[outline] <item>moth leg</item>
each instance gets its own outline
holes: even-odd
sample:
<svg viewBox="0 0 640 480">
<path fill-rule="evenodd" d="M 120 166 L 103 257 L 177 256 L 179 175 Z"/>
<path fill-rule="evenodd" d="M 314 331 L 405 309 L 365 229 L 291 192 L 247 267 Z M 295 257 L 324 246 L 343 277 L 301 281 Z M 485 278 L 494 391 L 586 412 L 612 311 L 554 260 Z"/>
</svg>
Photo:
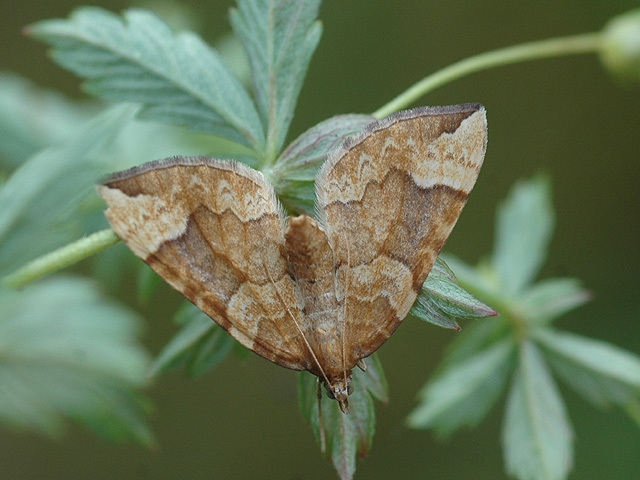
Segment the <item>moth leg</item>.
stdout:
<svg viewBox="0 0 640 480">
<path fill-rule="evenodd" d="M 356 362 L 356 364 L 364 373 L 367 369 L 367 365 L 364 358 L 362 358 Z"/>
</svg>

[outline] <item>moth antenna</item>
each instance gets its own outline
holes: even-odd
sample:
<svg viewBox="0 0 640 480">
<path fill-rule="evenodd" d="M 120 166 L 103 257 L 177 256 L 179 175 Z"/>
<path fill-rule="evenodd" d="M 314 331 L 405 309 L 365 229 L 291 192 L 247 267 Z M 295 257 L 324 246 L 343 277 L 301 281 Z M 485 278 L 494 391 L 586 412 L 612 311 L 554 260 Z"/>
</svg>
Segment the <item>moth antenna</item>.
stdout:
<svg viewBox="0 0 640 480">
<path fill-rule="evenodd" d="M 321 452 L 324 454 L 326 450 L 326 443 L 324 427 L 322 407 L 322 391 L 321 384 L 322 380 L 317 376 L 317 395 L 318 415 L 319 433 L 321 448 Z"/>
<path fill-rule="evenodd" d="M 277 285 L 274 280 L 269 271 L 263 259 L 260 259 L 264 267 L 268 277 L 274 287 L 277 296 L 280 302 L 289 314 L 292 319 L 302 338 L 304 342 L 312 356 L 314 361 L 318 367 L 324 379 L 328 385 L 330 384 L 328 379 L 316 355 L 308 341 L 304 333 L 292 312 L 280 294 Z"/>
<path fill-rule="evenodd" d="M 344 299 L 344 312 L 342 316 L 342 333 L 341 337 L 342 345 L 342 353 L 343 373 L 345 389 L 347 386 L 346 357 L 346 324 L 347 302 L 347 297 L 345 294 Z M 349 289 L 345 289 L 345 291 L 350 290 L 351 277 L 350 254 L 350 247 L 345 235 L 344 237 L 347 250 L 347 266 Z"/>
</svg>

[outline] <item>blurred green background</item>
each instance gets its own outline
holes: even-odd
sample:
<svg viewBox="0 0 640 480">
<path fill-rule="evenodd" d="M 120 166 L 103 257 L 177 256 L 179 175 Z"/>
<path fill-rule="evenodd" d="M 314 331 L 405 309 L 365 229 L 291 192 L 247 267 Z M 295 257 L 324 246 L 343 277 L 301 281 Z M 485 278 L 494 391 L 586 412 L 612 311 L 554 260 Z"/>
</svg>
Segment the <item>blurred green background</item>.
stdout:
<svg viewBox="0 0 640 480">
<path fill-rule="evenodd" d="M 640 86 L 621 86 L 607 75 L 595 56 L 577 56 L 520 64 L 473 75 L 435 91 L 418 103 L 434 105 L 479 101 L 488 108 L 489 146 L 481 177 L 445 250 L 473 264 L 492 249 L 495 207 L 516 179 L 544 170 L 551 174 L 558 223 L 543 276 L 575 276 L 594 292 L 594 301 L 562 319 L 561 327 L 608 341 L 637 353 L 640 349 Z M 130 444 L 111 445 L 78 428 L 56 442 L 30 434 L 0 433 L 0 479 L 127 478 L 260 478 L 305 479 L 334 478 L 333 466 L 322 458 L 308 426 L 303 422 L 297 406 L 295 374 L 252 355 L 244 362 L 231 356 L 220 367 L 194 381 L 177 372 L 161 378 L 148 392 L 156 407 L 150 420 L 160 443 L 152 452 Z M 620 0 L 515 2 L 509 1 L 407 2 L 325 0 L 320 12 L 325 30 L 300 97 L 290 137 L 337 113 L 373 111 L 425 75 L 469 55 L 525 41 L 599 30 L 610 17 L 639 6 L 637 2 Z M 500 446 L 501 404 L 478 429 L 457 433 L 447 442 L 438 441 L 428 432 L 408 430 L 402 423 L 415 404 L 416 393 L 433 371 L 446 345 L 457 334 L 409 319 L 379 352 L 390 384 L 390 403 L 377 406 L 377 431 L 369 457 L 359 463 L 356 478 L 504 478 Z M 574 479 L 640 479 L 640 432 L 621 411 L 596 411 L 561 385 L 576 435 Z M 39 19 L 64 16 L 83 3 L 69 0 L 28 0 L 24 2 L 2 2 L 0 18 L 0 69 L 20 73 L 41 86 L 51 87 L 75 98 L 83 98 L 77 78 L 54 65 L 46 56 L 44 46 L 21 35 L 22 27 Z M 177 330 L 170 318 L 180 298 L 165 288 L 154 297 L 170 303 L 154 304 L 143 312 L 148 320 L 145 344 L 156 354 Z M 231 1 L 183 1 L 180 5 L 195 13 L 191 20 L 208 42 L 229 31 L 227 16 Z M 117 12 L 133 4 L 123 1 L 100 1 L 96 4 Z M 160 7 L 161 2 L 137 5 Z"/>
</svg>

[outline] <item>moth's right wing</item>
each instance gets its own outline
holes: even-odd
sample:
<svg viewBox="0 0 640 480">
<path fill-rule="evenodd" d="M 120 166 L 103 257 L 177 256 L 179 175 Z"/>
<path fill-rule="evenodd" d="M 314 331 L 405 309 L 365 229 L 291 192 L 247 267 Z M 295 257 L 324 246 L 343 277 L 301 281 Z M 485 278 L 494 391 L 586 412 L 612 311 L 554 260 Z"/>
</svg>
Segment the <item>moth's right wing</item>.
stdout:
<svg viewBox="0 0 640 480">
<path fill-rule="evenodd" d="M 328 157 L 316 181 L 316 191 L 324 228 L 333 251 L 339 300 L 345 307 L 345 338 L 348 364 L 370 355 L 390 336 L 407 314 L 458 218 L 477 177 L 483 161 L 487 139 L 487 128 L 484 108 L 476 103 L 444 107 L 425 107 L 399 112 L 371 124 L 361 133 L 348 139 L 341 148 Z"/>
</svg>

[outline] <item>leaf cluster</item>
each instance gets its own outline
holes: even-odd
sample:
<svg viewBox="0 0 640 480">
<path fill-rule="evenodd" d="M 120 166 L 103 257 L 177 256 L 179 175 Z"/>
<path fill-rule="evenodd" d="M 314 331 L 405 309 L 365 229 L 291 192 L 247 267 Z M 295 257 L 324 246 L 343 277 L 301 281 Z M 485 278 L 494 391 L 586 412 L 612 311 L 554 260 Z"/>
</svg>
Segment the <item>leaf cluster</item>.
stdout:
<svg viewBox="0 0 640 480">
<path fill-rule="evenodd" d="M 616 406 L 627 409 L 637 406 L 640 399 L 640 357 L 610 344 L 556 329 L 553 320 L 589 301 L 590 294 L 580 286 L 580 282 L 571 278 L 554 278 L 533 282 L 545 259 L 554 224 L 549 182 L 543 175 L 515 185 L 509 197 L 498 209 L 495 245 L 491 260 L 473 268 L 454 258 L 449 259 L 463 286 L 497 307 L 501 316 L 470 326 L 449 348 L 436 376 L 427 382 L 420 394 L 420 403 L 409 417 L 408 422 L 413 428 L 432 429 L 441 436 L 448 436 L 462 426 L 476 426 L 496 403 L 508 386 L 502 433 L 503 451 L 507 472 L 520 479 L 562 479 L 567 477 L 573 462 L 573 433 L 565 406 L 554 379 L 554 374 L 588 401 L 599 407 Z"/>
<path fill-rule="evenodd" d="M 243 43 L 249 62 L 254 90 L 253 98 L 216 50 L 207 45 L 198 35 L 190 32 L 174 34 L 169 26 L 152 13 L 144 10 L 132 9 L 119 16 L 98 8 L 86 7 L 75 10 L 68 20 L 49 20 L 38 22 L 27 29 L 28 33 L 54 47 L 51 54 L 54 61 L 85 79 L 85 88 L 91 93 L 105 99 L 123 102 L 134 102 L 140 105 L 139 117 L 187 128 L 223 137 L 250 148 L 262 164 L 272 164 L 286 137 L 300 89 L 312 54 L 320 38 L 321 26 L 315 19 L 320 2 L 272 1 L 240 1 L 238 9 L 232 11 L 231 18 L 235 34 Z"/>
<path fill-rule="evenodd" d="M 29 429 L 55 436 L 63 431 L 63 417 L 67 416 L 89 427 L 99 435 L 112 440 L 132 439 L 147 445 L 153 444 L 153 437 L 145 421 L 149 403 L 135 391 L 146 383 L 148 364 L 147 354 L 135 341 L 139 332 L 140 320 L 131 312 L 102 298 L 93 284 L 74 278 L 56 278 L 28 287 L 22 292 L 0 289 L 0 307 L 5 314 L 0 324 L 0 421 L 16 429 Z"/>
<path fill-rule="evenodd" d="M 147 383 L 148 355 L 136 342 L 140 332 L 138 317 L 131 311 L 105 300 L 94 283 L 72 277 L 58 277 L 17 291 L 0 286 L 0 414 L 0 422 L 13 429 L 37 431 L 49 435 L 57 435 L 64 431 L 64 417 L 70 418 L 93 430 L 99 435 L 112 440 L 131 439 L 147 445 L 153 444 L 153 436 L 145 422 L 149 404 L 137 391 Z M 0 186 L 0 275 L 5 276 L 36 256 L 77 237 L 84 231 L 84 208 L 92 192 L 92 184 L 109 162 L 107 152 L 122 125 L 132 114 L 131 108 L 117 107 L 92 120 L 71 139 L 62 134 L 53 124 L 42 124 L 42 137 L 20 135 L 28 114 L 13 124 L 12 134 L 3 138 L 2 149 L 5 169 L 13 172 Z M 45 107 L 60 112 L 61 121 L 84 117 L 84 108 L 65 107 L 60 98 L 51 94 L 35 94 Z M 0 102 L 8 102 L 8 95 L 29 90 L 15 77 L 3 77 L 0 81 Z M 23 158 L 38 150 L 43 137 L 57 140 L 57 145 Z"/>
<path fill-rule="evenodd" d="M 388 400 L 387 384 L 379 358 L 375 353 L 366 359 L 366 370 L 354 369 L 353 374 L 354 393 L 349 397 L 350 415 L 344 415 L 335 401 L 331 400 L 321 392 L 318 398 L 319 385 L 316 377 L 306 372 L 300 372 L 298 387 L 300 407 L 303 416 L 310 422 L 316 438 L 324 452 L 331 459 L 340 478 L 352 478 L 356 469 L 356 456 L 364 456 L 371 447 L 375 428 L 375 413 L 373 399 L 383 402 Z"/>
</svg>

